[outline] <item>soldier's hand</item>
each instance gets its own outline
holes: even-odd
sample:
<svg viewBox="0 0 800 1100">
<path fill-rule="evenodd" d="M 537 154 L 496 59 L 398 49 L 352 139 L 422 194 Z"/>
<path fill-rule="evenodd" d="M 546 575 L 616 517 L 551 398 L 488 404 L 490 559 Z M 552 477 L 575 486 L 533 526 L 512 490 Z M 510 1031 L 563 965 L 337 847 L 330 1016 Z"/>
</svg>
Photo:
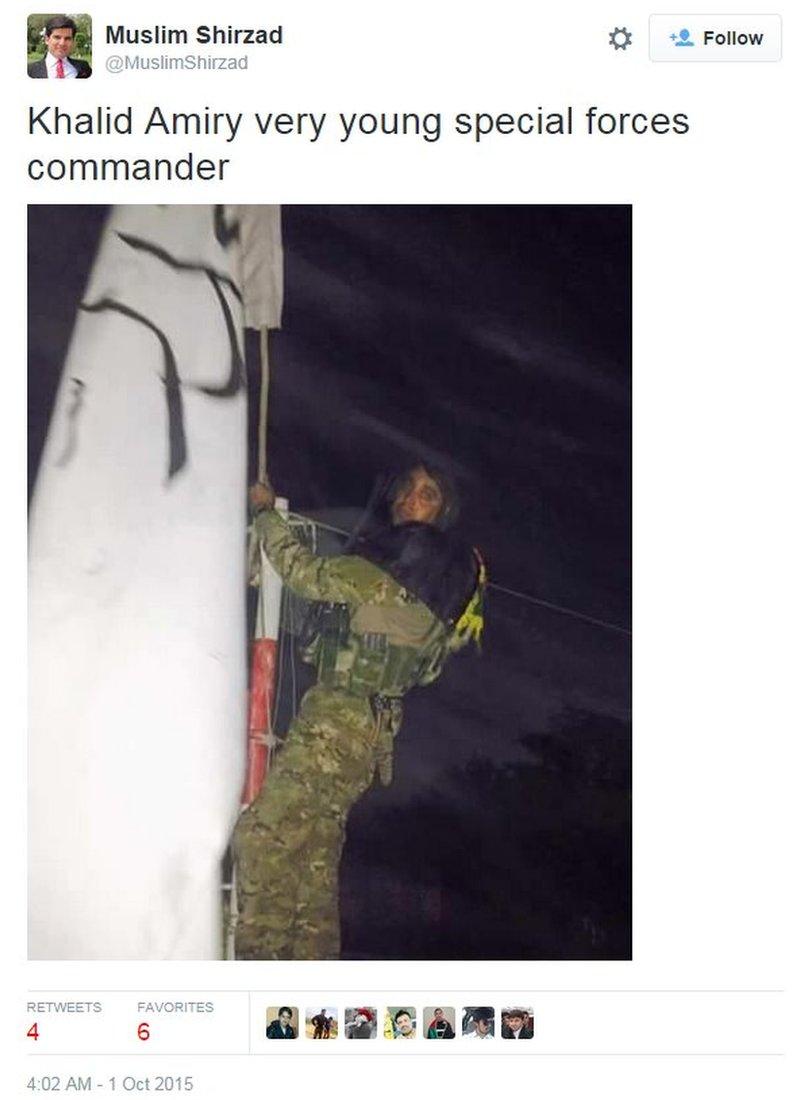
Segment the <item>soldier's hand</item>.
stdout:
<svg viewBox="0 0 800 1100">
<path fill-rule="evenodd" d="M 273 509 L 275 504 L 275 492 L 268 479 L 263 482 L 258 482 L 252 485 L 249 490 L 249 499 L 252 510 Z"/>
</svg>

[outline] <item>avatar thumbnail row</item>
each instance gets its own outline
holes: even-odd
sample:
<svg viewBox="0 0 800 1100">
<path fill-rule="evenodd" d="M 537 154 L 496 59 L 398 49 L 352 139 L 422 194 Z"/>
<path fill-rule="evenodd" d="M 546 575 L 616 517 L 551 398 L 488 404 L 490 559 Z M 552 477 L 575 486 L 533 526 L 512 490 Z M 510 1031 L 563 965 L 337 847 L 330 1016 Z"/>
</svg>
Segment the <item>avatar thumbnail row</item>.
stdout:
<svg viewBox="0 0 800 1100">
<path fill-rule="evenodd" d="M 493 1006 L 464 1006 L 458 1014 L 453 1006 L 431 1006 L 423 1008 L 421 1015 L 410 1005 L 385 1006 L 382 1015 L 376 1006 L 345 1007 L 341 1023 L 338 1009 L 325 1006 L 306 1007 L 302 1015 L 297 1006 L 279 1005 L 266 1008 L 265 1034 L 267 1039 L 296 1039 L 300 1037 L 322 1041 L 336 1039 L 342 1035 L 346 1039 L 376 1039 L 380 1034 L 385 1040 L 436 1039 L 456 1039 L 485 1040 L 494 1038 L 497 1031 L 503 1040 L 532 1039 L 534 1035 L 534 1016 L 531 1008 L 517 1005 L 501 1008 L 498 1019 Z"/>
</svg>

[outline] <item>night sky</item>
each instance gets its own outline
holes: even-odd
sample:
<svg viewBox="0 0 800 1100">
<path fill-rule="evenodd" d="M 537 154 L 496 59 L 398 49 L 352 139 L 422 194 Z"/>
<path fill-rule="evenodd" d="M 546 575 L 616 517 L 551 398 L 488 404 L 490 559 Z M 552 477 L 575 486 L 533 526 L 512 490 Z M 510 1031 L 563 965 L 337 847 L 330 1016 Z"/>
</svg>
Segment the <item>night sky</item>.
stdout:
<svg viewBox="0 0 800 1100">
<path fill-rule="evenodd" d="M 371 789 L 351 814 L 342 869 L 343 955 L 352 958 L 627 958 L 631 950 L 630 882 L 631 222 L 629 207 L 283 207 L 286 283 L 283 329 L 271 337 L 269 469 L 273 482 L 296 511 L 351 529 L 381 473 L 421 456 L 452 471 L 462 492 L 462 533 L 483 552 L 494 585 L 601 620 L 603 626 L 490 587 L 483 650 L 453 657 L 438 684 L 411 692 L 396 749 L 394 785 Z M 101 207 L 31 207 L 29 431 L 32 482 L 59 372 L 105 214 Z M 281 717 L 292 710 L 292 670 L 287 651 L 281 685 Z M 250 342 L 251 410 L 257 402 L 256 340 Z"/>
</svg>

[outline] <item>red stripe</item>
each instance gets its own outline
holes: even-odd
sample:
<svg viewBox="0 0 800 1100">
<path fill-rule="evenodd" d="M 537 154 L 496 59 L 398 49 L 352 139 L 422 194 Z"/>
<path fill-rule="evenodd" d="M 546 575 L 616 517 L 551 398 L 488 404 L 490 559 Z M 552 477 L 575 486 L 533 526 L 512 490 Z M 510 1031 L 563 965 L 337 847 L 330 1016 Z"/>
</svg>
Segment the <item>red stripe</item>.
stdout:
<svg viewBox="0 0 800 1100">
<path fill-rule="evenodd" d="M 277 643 L 274 639 L 260 638 L 252 641 L 248 726 L 247 757 L 247 772 L 241 801 L 243 805 L 249 805 L 257 796 L 263 784 L 268 768 L 268 750 L 263 741 L 271 727 L 271 717 L 273 713 L 275 692 Z"/>
</svg>

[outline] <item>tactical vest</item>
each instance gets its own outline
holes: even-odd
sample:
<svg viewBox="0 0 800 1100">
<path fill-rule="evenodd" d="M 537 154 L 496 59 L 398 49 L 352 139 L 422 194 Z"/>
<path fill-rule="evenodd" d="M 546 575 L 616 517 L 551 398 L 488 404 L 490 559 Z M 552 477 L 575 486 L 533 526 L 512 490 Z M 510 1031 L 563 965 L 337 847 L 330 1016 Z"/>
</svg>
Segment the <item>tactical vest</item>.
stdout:
<svg viewBox="0 0 800 1100">
<path fill-rule="evenodd" d="M 318 683 L 327 687 L 338 688 L 363 697 L 378 695 L 400 697 L 416 684 L 434 678 L 445 656 L 445 626 L 431 632 L 430 638 L 422 647 L 390 643 L 386 634 L 373 632 L 359 633 L 351 630 L 350 613 L 346 604 L 323 604 L 318 613 L 315 637 L 303 651 L 303 659 L 316 666 Z"/>
</svg>

